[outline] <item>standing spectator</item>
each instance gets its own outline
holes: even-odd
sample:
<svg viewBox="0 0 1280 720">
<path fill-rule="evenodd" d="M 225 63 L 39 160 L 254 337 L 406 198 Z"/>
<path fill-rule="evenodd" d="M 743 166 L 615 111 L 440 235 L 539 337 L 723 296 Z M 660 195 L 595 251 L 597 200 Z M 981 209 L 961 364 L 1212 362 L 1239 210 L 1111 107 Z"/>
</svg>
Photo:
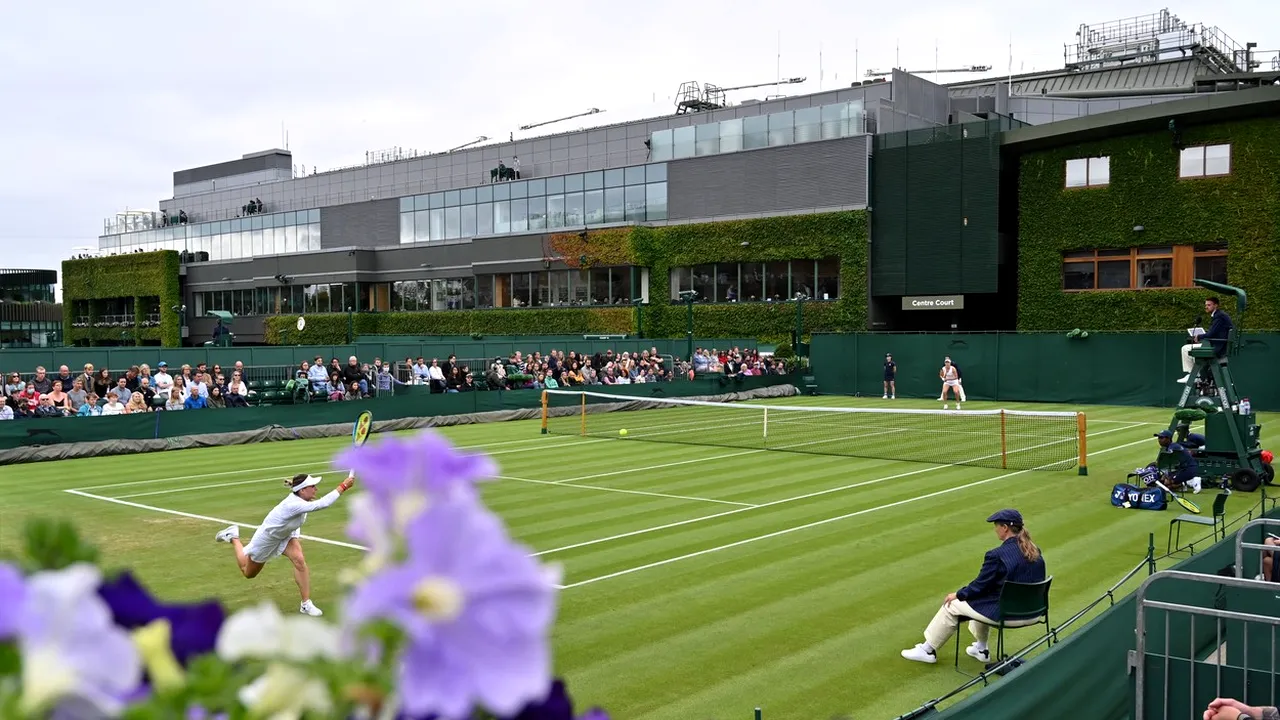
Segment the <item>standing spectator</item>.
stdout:
<svg viewBox="0 0 1280 720">
<path fill-rule="evenodd" d="M 0 421 L 7 420 L 12 420 L 14 416 L 12 408 L 8 406 L 6 397 L 0 394 Z"/>
<path fill-rule="evenodd" d="M 884 368 L 884 394 L 882 399 L 896 399 L 896 363 L 894 362 L 891 354 L 887 353 L 885 357 Z"/>
<path fill-rule="evenodd" d="M 101 398 L 105 398 L 113 388 L 115 384 L 108 369 L 104 367 L 98 372 L 93 381 L 92 388 L 92 392 L 96 394 Z"/>
<path fill-rule="evenodd" d="M 46 369 L 41 366 L 36 368 L 36 374 L 32 381 L 36 391 L 42 395 L 49 393 L 52 389 L 52 379 L 47 376 Z"/>
<path fill-rule="evenodd" d="M 73 381 L 72 390 L 67 393 L 69 402 L 68 407 L 73 410 L 78 410 L 86 401 L 88 394 L 84 388 L 83 376 L 77 376 Z"/>
<path fill-rule="evenodd" d="M 167 363 L 161 360 L 157 365 L 157 371 L 153 378 L 153 383 L 155 391 L 166 395 L 173 385 L 173 377 L 167 372 Z"/>
<path fill-rule="evenodd" d="M 390 365 L 379 365 L 375 381 L 378 394 L 386 393 L 391 394 L 395 385 L 407 385 L 408 383 L 402 382 L 392 373 Z"/>
<path fill-rule="evenodd" d="M 117 415 L 121 415 L 125 413 L 125 407 L 123 403 L 119 402 L 119 396 L 117 391 L 113 390 L 107 394 L 107 402 L 102 409 L 101 415 L 106 416 Z M 124 379 L 121 377 L 120 383 L 124 384 Z"/>
</svg>

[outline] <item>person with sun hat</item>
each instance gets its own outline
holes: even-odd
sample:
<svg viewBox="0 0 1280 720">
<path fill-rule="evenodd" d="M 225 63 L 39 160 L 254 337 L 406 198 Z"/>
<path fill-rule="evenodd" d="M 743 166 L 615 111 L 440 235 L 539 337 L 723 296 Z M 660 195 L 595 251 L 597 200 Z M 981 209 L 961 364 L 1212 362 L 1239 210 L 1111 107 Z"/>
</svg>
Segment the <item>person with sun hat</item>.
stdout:
<svg viewBox="0 0 1280 720">
<path fill-rule="evenodd" d="M 317 500 L 317 487 L 321 482 L 321 477 L 303 473 L 284 482 L 291 492 L 271 510 L 257 529 L 247 546 L 241 543 L 238 525 L 232 525 L 216 534 L 215 541 L 230 543 L 235 551 L 237 565 L 245 578 L 252 579 L 258 575 L 268 561 L 283 554 L 289 557 L 294 567 L 294 576 L 302 598 L 299 612 L 312 616 L 320 616 L 324 613 L 312 602 L 310 595 L 310 576 L 301 545 L 301 527 L 309 513 L 331 507 L 354 483 L 354 477 L 349 475 L 337 488 Z"/>
</svg>

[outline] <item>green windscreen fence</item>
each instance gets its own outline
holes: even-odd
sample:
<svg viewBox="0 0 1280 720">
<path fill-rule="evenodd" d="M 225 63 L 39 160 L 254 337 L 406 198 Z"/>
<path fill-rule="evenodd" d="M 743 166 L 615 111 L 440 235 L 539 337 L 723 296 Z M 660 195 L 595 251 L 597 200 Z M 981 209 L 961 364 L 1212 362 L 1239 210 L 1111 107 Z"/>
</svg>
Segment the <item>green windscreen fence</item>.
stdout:
<svg viewBox="0 0 1280 720">
<path fill-rule="evenodd" d="M 1097 333 L 1083 339 L 1068 338 L 1062 333 L 923 334 L 865 333 L 861 334 L 814 334 L 811 346 L 812 371 L 822 393 L 881 395 L 885 354 L 890 352 L 897 365 L 896 389 L 900 397 L 938 397 L 942 386 L 937 374 L 947 356 L 960 368 L 967 397 L 972 400 L 1151 406 L 1173 406 L 1183 388 L 1174 382 L 1182 375 L 1180 352 L 1182 335 L 1155 333 Z M 1260 410 L 1280 411 L 1280 383 L 1274 382 L 1275 368 L 1280 365 L 1280 333 L 1244 334 L 1241 352 L 1231 357 L 1229 366 L 1238 392 Z"/>
<path fill-rule="evenodd" d="M 943 294 L 986 294 L 998 292 L 998 204 L 1000 173 L 1000 121 L 994 120 L 876 135 L 872 190 L 871 293 L 876 296 Z"/>
<path fill-rule="evenodd" d="M 21 420 L 0 423 L 0 450 L 35 445 L 104 441 L 120 439 L 141 440 L 244 431 L 273 426 L 302 427 L 353 422 L 360 411 L 371 410 L 376 421 L 415 417 L 449 416 L 506 410 L 540 408 L 541 392 L 537 390 L 509 390 L 439 394 L 418 393 L 350 402 L 332 402 L 240 408 L 163 411 L 105 417 L 74 417 Z M 788 376 L 759 376 L 736 379 L 713 376 L 687 381 L 610 386 L 610 393 L 638 398 L 684 397 L 714 395 L 793 383 L 796 379 Z M 540 432 L 531 425 L 531 433 Z"/>
</svg>

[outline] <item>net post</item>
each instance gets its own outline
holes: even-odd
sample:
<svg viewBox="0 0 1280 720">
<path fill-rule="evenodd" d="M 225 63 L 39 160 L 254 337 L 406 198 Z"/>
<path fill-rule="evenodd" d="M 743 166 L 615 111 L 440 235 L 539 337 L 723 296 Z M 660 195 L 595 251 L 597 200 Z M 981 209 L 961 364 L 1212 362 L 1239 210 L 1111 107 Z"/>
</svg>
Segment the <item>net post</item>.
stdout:
<svg viewBox="0 0 1280 720">
<path fill-rule="evenodd" d="M 1001 469 L 1007 469 L 1007 443 L 1006 420 L 1006 413 L 1004 409 L 1000 409 L 1000 430 L 1001 452 Z"/>
<path fill-rule="evenodd" d="M 1076 416 L 1079 454 L 1078 463 L 1078 476 L 1088 476 L 1087 459 L 1087 422 L 1085 413 L 1079 411 Z"/>
<path fill-rule="evenodd" d="M 586 401 L 587 395 L 583 392 L 580 396 L 581 400 L 580 407 L 580 433 L 583 437 L 587 435 L 586 424 Z"/>
<path fill-rule="evenodd" d="M 762 432 L 762 441 L 767 444 L 768 434 L 768 408 L 763 409 Z"/>
<path fill-rule="evenodd" d="M 548 408 L 548 392 L 544 389 L 541 393 L 541 434 L 548 434 L 548 419 L 549 415 Z"/>
</svg>

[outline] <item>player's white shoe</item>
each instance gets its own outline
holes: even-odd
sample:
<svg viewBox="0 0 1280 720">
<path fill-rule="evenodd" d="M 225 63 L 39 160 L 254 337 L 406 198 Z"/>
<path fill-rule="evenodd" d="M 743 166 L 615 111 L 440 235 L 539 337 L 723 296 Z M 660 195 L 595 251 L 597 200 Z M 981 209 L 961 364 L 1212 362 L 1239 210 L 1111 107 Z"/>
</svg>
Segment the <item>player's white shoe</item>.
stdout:
<svg viewBox="0 0 1280 720">
<path fill-rule="evenodd" d="M 306 600 L 300 604 L 300 613 L 315 617 L 319 617 L 323 615 L 323 612 L 317 607 L 314 604 L 311 600 Z"/>
<path fill-rule="evenodd" d="M 961 404 L 959 403 L 956 404 L 956 409 L 959 410 L 961 409 Z"/>
<path fill-rule="evenodd" d="M 882 394 L 882 399 L 889 399 L 889 398 L 888 394 L 884 394 L 883 396 Z"/>
<path fill-rule="evenodd" d="M 923 643 L 901 651 L 902 658 L 922 663 L 933 664 L 937 662 L 936 652 L 927 651 Z"/>
<path fill-rule="evenodd" d="M 889 399 L 892 399 L 890 400 L 896 399 L 896 395 L 891 395 L 890 394 Z"/>
<path fill-rule="evenodd" d="M 949 405 L 944 403 L 943 408 L 945 410 L 949 409 Z"/>
<path fill-rule="evenodd" d="M 219 532 L 215 535 L 215 541 L 220 542 L 230 542 L 234 539 L 239 539 L 239 529 L 237 525 L 232 525 Z"/>
</svg>

